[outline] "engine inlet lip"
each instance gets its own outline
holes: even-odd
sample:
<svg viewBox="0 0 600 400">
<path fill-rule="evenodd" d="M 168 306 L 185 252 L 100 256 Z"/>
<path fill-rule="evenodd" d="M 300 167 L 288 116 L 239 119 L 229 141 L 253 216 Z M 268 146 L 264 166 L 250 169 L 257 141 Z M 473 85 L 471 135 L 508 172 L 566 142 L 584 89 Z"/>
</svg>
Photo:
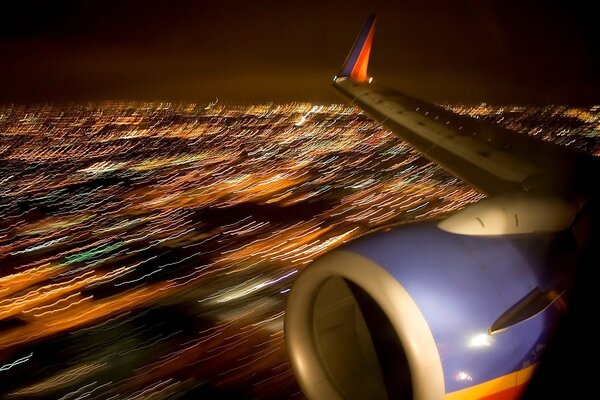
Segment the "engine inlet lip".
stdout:
<svg viewBox="0 0 600 400">
<path fill-rule="evenodd" d="M 425 318 L 408 292 L 398 281 L 383 268 L 365 257 L 350 251 L 336 250 L 320 258 L 304 270 L 295 282 L 288 299 L 284 324 L 287 348 L 292 368 L 305 395 L 311 399 L 344 399 L 330 380 L 316 348 L 313 330 L 313 308 L 320 289 L 327 280 L 334 275 L 350 281 L 362 288 L 382 309 L 396 332 L 404 348 L 411 372 L 414 399 L 420 400 L 441 399 L 445 397 L 444 377 L 442 365 L 434 337 Z"/>
</svg>

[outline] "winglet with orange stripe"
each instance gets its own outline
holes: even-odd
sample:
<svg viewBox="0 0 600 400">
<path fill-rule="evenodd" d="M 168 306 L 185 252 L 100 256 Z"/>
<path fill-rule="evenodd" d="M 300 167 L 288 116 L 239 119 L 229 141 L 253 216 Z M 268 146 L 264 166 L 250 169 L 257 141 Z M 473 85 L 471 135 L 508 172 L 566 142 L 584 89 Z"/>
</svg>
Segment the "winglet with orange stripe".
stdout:
<svg viewBox="0 0 600 400">
<path fill-rule="evenodd" d="M 367 19 L 360 33 L 355 42 L 353 47 L 346 60 L 338 77 L 345 77 L 357 82 L 365 82 L 369 80 L 367 70 L 369 58 L 374 32 L 376 17 L 375 15 L 370 15 Z"/>
</svg>

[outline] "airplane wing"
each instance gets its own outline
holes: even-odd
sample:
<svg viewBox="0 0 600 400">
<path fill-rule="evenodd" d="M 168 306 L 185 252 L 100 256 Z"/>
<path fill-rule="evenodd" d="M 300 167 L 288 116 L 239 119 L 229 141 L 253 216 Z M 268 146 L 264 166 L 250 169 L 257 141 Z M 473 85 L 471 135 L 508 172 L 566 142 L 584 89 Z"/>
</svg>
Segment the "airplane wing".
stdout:
<svg viewBox="0 0 600 400">
<path fill-rule="evenodd" d="M 372 83 L 367 74 L 367 69 L 375 25 L 375 16 L 369 16 L 340 73 L 334 79 L 334 87 L 369 116 L 398 135 L 426 157 L 486 194 L 493 195 L 517 191 L 552 192 L 561 196 L 585 195 L 590 189 L 589 173 L 597 169 L 598 160 L 554 144 L 488 124 L 473 118 L 458 115 L 440 107 Z"/>
<path fill-rule="evenodd" d="M 598 159 L 453 113 L 445 109 L 371 83 L 367 70 L 376 17 L 368 19 L 342 69 L 334 79 L 334 87 L 365 113 L 403 138 L 425 156 L 489 195 L 444 219 L 402 225 L 375 232 L 345 244 L 313 262 L 297 278 L 289 296 L 285 318 L 286 341 L 291 364 L 306 397 L 316 399 L 518 399 L 540 361 L 539 357 L 565 308 L 574 281 L 575 270 L 585 249 L 592 249 L 591 228 L 597 192 Z M 589 269 L 596 268 L 596 259 L 589 256 Z"/>
</svg>

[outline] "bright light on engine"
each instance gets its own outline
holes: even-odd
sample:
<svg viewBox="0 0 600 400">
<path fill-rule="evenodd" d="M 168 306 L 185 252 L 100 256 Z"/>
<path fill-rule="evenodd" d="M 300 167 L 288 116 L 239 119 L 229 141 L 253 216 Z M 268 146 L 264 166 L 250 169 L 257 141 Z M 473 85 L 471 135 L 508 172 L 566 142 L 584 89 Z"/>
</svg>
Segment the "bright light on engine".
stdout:
<svg viewBox="0 0 600 400">
<path fill-rule="evenodd" d="M 491 345 L 492 341 L 492 339 L 490 335 L 486 333 L 481 333 L 472 337 L 469 341 L 468 346 L 471 347 L 486 347 Z"/>
<path fill-rule="evenodd" d="M 459 381 L 472 381 L 473 379 L 467 372 L 461 371 L 456 375 L 456 380 Z"/>
</svg>

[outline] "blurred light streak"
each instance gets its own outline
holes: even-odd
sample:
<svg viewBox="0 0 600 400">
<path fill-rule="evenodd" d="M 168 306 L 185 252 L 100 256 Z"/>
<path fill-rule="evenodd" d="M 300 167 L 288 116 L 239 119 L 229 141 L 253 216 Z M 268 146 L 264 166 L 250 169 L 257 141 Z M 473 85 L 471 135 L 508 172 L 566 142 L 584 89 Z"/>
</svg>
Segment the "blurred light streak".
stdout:
<svg viewBox="0 0 600 400">
<path fill-rule="evenodd" d="M 193 398 L 214 397 L 216 393 L 240 393 L 240 397 L 292 397 L 300 395 L 287 361 L 283 339 L 283 312 L 287 294 L 296 275 L 311 261 L 335 247 L 377 229 L 446 215 L 484 197 L 415 153 L 410 147 L 350 106 L 301 103 L 248 105 L 244 106 L 120 102 L 96 104 L 0 106 L 0 360 L 0 397 L 13 396 L 48 398 L 165 398 L 185 394 Z M 600 108 L 478 106 L 446 106 L 450 109 L 599 155 Z M 550 119 L 556 122 L 557 131 L 548 129 Z"/>
</svg>

